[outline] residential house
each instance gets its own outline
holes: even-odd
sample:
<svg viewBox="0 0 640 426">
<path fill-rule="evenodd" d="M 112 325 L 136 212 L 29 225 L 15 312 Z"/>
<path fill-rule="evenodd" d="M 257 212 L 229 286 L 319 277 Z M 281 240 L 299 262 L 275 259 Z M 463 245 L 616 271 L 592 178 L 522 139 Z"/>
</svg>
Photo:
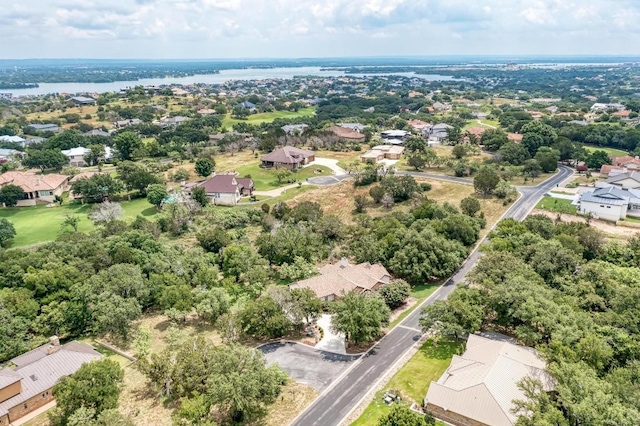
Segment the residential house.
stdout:
<svg viewBox="0 0 640 426">
<path fill-rule="evenodd" d="M 617 103 L 595 103 L 590 108 L 591 112 L 601 111 L 614 110 L 621 111 L 625 110 L 625 106 L 623 104 Z"/>
<path fill-rule="evenodd" d="M 360 133 L 364 132 L 365 129 L 369 127 L 369 126 L 358 123 L 337 123 L 338 126 L 343 128 L 350 129 L 356 131 Z"/>
<path fill-rule="evenodd" d="M 323 266 L 318 270 L 319 275 L 303 280 L 297 282 L 289 285 L 290 289 L 308 288 L 312 290 L 318 298 L 327 301 L 332 301 L 351 291 L 355 291 L 359 293 L 364 293 L 377 291 L 381 287 L 390 283 L 391 277 L 387 270 L 379 263 L 376 264 L 364 263 L 356 265 L 351 264 L 345 257 L 340 262 Z"/>
<path fill-rule="evenodd" d="M 474 118 L 481 119 L 485 119 L 487 118 L 489 114 L 484 112 L 473 112 L 472 115 Z"/>
<path fill-rule="evenodd" d="M 571 120 L 566 123 L 572 125 L 586 126 L 589 124 L 586 120 Z"/>
<path fill-rule="evenodd" d="M 577 206 L 579 214 L 588 215 L 598 219 L 613 221 L 624 220 L 627 216 L 640 217 L 640 190 L 636 189 L 624 189 L 614 186 L 607 186 L 603 187 L 599 187 L 591 191 L 580 194 L 577 194 L 572 204 Z"/>
<path fill-rule="evenodd" d="M 640 172 L 636 171 L 628 171 L 628 172 L 616 174 L 609 176 L 605 183 L 608 186 L 615 186 L 624 189 L 640 189 Z"/>
<path fill-rule="evenodd" d="M 60 131 L 61 131 L 60 127 L 57 125 L 53 123 L 45 123 L 43 124 L 30 124 L 26 127 L 28 127 L 35 130 L 39 132 L 51 132 L 56 133 Z"/>
<path fill-rule="evenodd" d="M 512 141 L 516 143 L 520 143 L 522 141 L 523 137 L 523 135 L 518 133 L 508 133 L 507 136 L 509 141 Z"/>
<path fill-rule="evenodd" d="M 286 125 L 281 127 L 282 130 L 288 135 L 299 135 L 303 133 L 309 126 L 306 124 L 292 124 L 290 125 Z"/>
<path fill-rule="evenodd" d="M 431 382 L 424 402 L 427 409 L 435 417 L 455 426 L 512 426 L 516 424 L 517 414 L 513 412 L 515 400 L 528 400 L 525 393 L 518 385 L 526 377 L 538 380 L 542 383 L 542 389 L 547 392 L 553 391 L 556 383 L 546 370 L 546 363 L 533 348 L 518 345 L 510 338 L 494 333 L 483 336 L 473 334 L 468 336 L 465 352 L 461 355 L 454 355 L 448 368 L 437 382 Z"/>
<path fill-rule="evenodd" d="M 249 196 L 253 195 L 254 187 L 253 181 L 249 178 L 240 178 L 231 173 L 229 174 L 217 174 L 210 178 L 202 182 L 186 185 L 184 189 L 189 195 L 194 187 L 203 187 L 207 195 L 211 200 L 214 205 L 234 206 L 238 204 L 242 196 Z"/>
<path fill-rule="evenodd" d="M 119 120 L 113 123 L 116 129 L 119 129 L 131 126 L 138 125 L 142 123 L 142 120 L 141 120 L 137 118 L 135 118 L 131 119 Z"/>
<path fill-rule="evenodd" d="M 306 165 L 315 160 L 315 152 L 304 150 L 289 146 L 285 146 L 275 150 L 268 154 L 264 155 L 261 159 L 261 167 L 268 168 L 277 167 L 284 167 L 292 170 L 296 170 Z"/>
<path fill-rule="evenodd" d="M 350 128 L 338 126 L 331 126 L 326 129 L 326 131 L 330 132 L 342 139 L 345 139 L 357 141 L 365 141 L 366 136 L 358 130 Z"/>
<path fill-rule="evenodd" d="M 618 111 L 613 113 L 612 115 L 615 116 L 619 117 L 623 119 L 627 119 L 631 116 L 629 115 L 633 112 L 630 110 L 621 110 L 623 111 Z"/>
<path fill-rule="evenodd" d="M 387 130 L 380 133 L 381 138 L 386 142 L 392 144 L 402 144 L 406 137 L 410 135 L 410 132 L 403 130 Z"/>
<path fill-rule="evenodd" d="M 431 124 L 421 120 L 409 120 L 407 123 L 411 128 L 420 132 L 425 128 L 430 127 L 431 127 Z"/>
<path fill-rule="evenodd" d="M 9 184 L 17 185 L 22 188 L 25 194 L 23 199 L 18 201 L 18 206 L 33 206 L 39 203 L 51 203 L 55 201 L 55 196 L 61 196 L 63 192 L 67 191 L 69 187 L 69 177 L 65 175 L 55 174 L 48 174 L 44 175 L 31 172 L 19 171 L 10 171 L 0 175 L 0 187 Z"/>
<path fill-rule="evenodd" d="M 157 125 L 164 129 L 170 128 L 174 128 L 180 125 L 189 120 L 189 117 L 179 116 L 173 117 L 166 117 L 159 120 L 154 121 L 153 124 Z"/>
<path fill-rule="evenodd" d="M 79 105 L 84 105 L 82 106 L 89 105 L 94 105 L 96 102 L 96 100 L 92 98 L 83 96 L 75 96 L 70 99 L 74 104 Z"/>
<path fill-rule="evenodd" d="M 73 341 L 61 346 L 58 338 L 54 336 L 50 339 L 50 343 L 33 350 L 10 360 L 9 364 L 15 367 L 0 369 L 0 426 L 7 426 L 54 400 L 52 388 L 62 377 L 72 375 L 84 364 L 100 359 L 102 355 L 91 346 L 85 343 Z"/>
<path fill-rule="evenodd" d="M 380 145 L 374 147 L 368 151 L 364 154 L 360 156 L 361 162 L 366 163 L 375 163 L 381 161 L 385 159 L 392 160 L 399 160 L 404 150 L 404 147 L 396 145 Z"/>
<path fill-rule="evenodd" d="M 429 141 L 438 143 L 446 141 L 448 138 L 449 130 L 454 128 L 446 123 L 441 123 L 431 126 L 427 126 L 422 129 L 422 136 L 428 139 Z"/>
<path fill-rule="evenodd" d="M 25 153 L 18 151 L 14 149 L 8 149 L 0 148 L 0 164 L 8 161 L 13 157 L 17 157 L 25 155 Z"/>
<path fill-rule="evenodd" d="M 15 136 L 4 135 L 0 136 L 0 141 L 3 142 L 7 142 L 23 144 L 26 139 L 22 138 L 23 137 Z"/>
<path fill-rule="evenodd" d="M 83 147 L 78 147 L 67 150 L 62 150 L 62 155 L 63 154 L 69 158 L 69 165 L 75 167 L 86 167 L 91 165 L 85 160 L 85 156 L 90 153 L 90 149 Z M 103 158 L 99 159 L 104 161 L 109 160 L 113 157 L 112 149 L 109 147 L 105 147 L 105 154 Z"/>
<path fill-rule="evenodd" d="M 253 103 L 248 101 L 244 101 L 235 105 L 234 108 L 240 108 L 247 109 L 251 111 L 255 111 L 256 109 L 256 105 Z"/>
<path fill-rule="evenodd" d="M 440 112 L 446 112 L 451 110 L 452 109 L 451 105 L 444 103 L 439 102 L 435 102 L 432 106 L 435 111 Z"/>
<path fill-rule="evenodd" d="M 109 137 L 112 135 L 111 134 L 102 130 L 98 129 L 94 129 L 90 131 L 84 133 L 84 136 L 96 136 Z"/>
</svg>

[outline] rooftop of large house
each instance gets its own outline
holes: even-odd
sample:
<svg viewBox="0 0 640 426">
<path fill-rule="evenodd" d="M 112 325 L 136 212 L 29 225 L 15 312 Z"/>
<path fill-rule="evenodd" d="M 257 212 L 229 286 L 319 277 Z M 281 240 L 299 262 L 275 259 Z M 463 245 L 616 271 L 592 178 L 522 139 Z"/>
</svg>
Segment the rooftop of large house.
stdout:
<svg viewBox="0 0 640 426">
<path fill-rule="evenodd" d="M 298 164 L 303 160 L 308 157 L 314 156 L 316 154 L 312 151 L 304 150 L 289 146 L 285 146 L 275 150 L 268 154 L 264 155 L 260 160 L 264 162 L 269 162 L 287 164 Z"/>
<path fill-rule="evenodd" d="M 7 184 L 13 184 L 21 187 L 26 192 L 54 190 L 64 184 L 68 180 L 68 176 L 57 174 L 37 174 L 33 172 L 17 171 L 10 171 L 0 175 L 0 186 Z"/>
<path fill-rule="evenodd" d="M 319 275 L 291 284 L 289 288 L 308 288 L 312 290 L 318 298 L 324 299 L 331 296 L 338 297 L 345 293 L 353 290 L 368 291 L 374 288 L 378 283 L 388 284 L 392 278 L 385 267 L 378 263 L 376 264 L 364 263 L 356 265 L 351 264 L 347 259 L 343 259 L 335 264 L 326 265 L 318 269 Z"/>
<path fill-rule="evenodd" d="M 424 402 L 442 408 L 444 413 L 450 412 L 482 424 L 497 426 L 513 426 L 518 418 L 512 411 L 514 400 L 525 400 L 526 396 L 518 386 L 519 381 L 527 376 L 541 381 L 546 392 L 552 390 L 555 385 L 553 378 L 546 372 L 546 362 L 539 357 L 535 349 L 518 345 L 506 336 L 493 333 L 489 338 L 478 335 L 469 335 L 464 353 L 460 356 L 454 354 L 449 367 L 436 383 L 432 381 Z"/>
<path fill-rule="evenodd" d="M 252 188 L 254 185 L 252 179 L 248 178 L 240 178 L 233 174 L 217 174 L 212 177 L 196 185 L 204 188 L 206 193 L 210 194 L 215 193 L 230 193 L 232 194 L 242 190 L 244 188 Z"/>
<path fill-rule="evenodd" d="M 16 367 L 0 369 L 0 389 L 4 389 L 19 381 L 21 385 L 20 392 L 0 402 L 0 416 L 7 414 L 10 409 L 53 387 L 61 377 L 70 375 L 76 372 L 82 364 L 98 359 L 103 356 L 91 346 L 82 342 L 73 341 L 61 346 L 55 343 L 44 345 L 15 358 L 9 362 Z"/>
<path fill-rule="evenodd" d="M 346 127 L 338 126 L 332 126 L 325 129 L 339 137 L 346 139 L 363 140 L 365 139 L 365 135 L 358 130 Z"/>
</svg>

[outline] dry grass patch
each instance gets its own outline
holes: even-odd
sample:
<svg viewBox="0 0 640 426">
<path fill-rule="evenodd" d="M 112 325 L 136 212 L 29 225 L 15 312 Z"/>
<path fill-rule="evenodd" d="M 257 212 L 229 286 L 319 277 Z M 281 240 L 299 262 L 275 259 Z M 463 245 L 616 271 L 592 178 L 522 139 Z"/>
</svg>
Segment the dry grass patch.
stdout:
<svg viewBox="0 0 640 426">
<path fill-rule="evenodd" d="M 283 387 L 280 395 L 275 403 L 268 408 L 268 414 L 264 423 L 267 426 L 280 426 L 287 425 L 299 414 L 314 400 L 319 396 L 318 392 L 309 386 L 290 379 L 285 387 Z"/>
</svg>

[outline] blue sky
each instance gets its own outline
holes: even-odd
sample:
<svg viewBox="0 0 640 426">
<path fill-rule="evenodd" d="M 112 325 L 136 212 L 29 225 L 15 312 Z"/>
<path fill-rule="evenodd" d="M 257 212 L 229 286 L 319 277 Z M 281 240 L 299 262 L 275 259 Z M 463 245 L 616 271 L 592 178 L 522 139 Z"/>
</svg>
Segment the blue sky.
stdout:
<svg viewBox="0 0 640 426">
<path fill-rule="evenodd" d="M 234 58 L 257 57 L 317 57 L 415 55 L 529 55 L 542 54 L 551 55 L 640 54 L 640 0 L 285 0 L 24 0 L 18 1 L 0 0 L 0 58 Z"/>
</svg>

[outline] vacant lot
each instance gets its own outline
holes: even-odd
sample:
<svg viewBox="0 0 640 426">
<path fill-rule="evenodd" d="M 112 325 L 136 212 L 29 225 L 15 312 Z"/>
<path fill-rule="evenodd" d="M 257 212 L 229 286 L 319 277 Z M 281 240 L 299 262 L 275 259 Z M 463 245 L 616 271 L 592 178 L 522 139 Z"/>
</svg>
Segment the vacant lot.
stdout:
<svg viewBox="0 0 640 426">
<path fill-rule="evenodd" d="M 264 123 L 269 123 L 279 118 L 286 118 L 309 117 L 315 115 L 316 111 L 316 107 L 311 107 L 302 109 L 298 111 L 277 111 L 264 113 L 260 113 L 251 115 L 245 120 L 231 118 L 230 113 L 223 119 L 222 126 L 228 129 L 232 129 L 233 125 L 240 123 L 244 123 L 252 125 L 258 125 Z"/>
<path fill-rule="evenodd" d="M 613 148 L 604 147 L 600 147 L 592 145 L 586 145 L 585 143 L 584 147 L 587 151 L 592 152 L 599 150 L 602 151 L 606 152 L 609 156 L 622 156 L 629 155 L 628 152 L 621 150 Z"/>
<path fill-rule="evenodd" d="M 536 206 L 537 209 L 545 210 L 556 213 L 570 214 L 574 215 L 577 214 L 577 207 L 571 204 L 572 200 L 549 197 L 545 197 L 540 200 Z"/>
<path fill-rule="evenodd" d="M 9 247 L 21 247 L 55 240 L 61 231 L 61 225 L 67 215 L 77 215 L 80 219 L 78 227 L 78 232 L 85 232 L 93 230 L 94 226 L 87 216 L 92 206 L 73 203 L 65 203 L 61 206 L 49 207 L 45 206 L 0 208 L 0 218 L 6 218 L 13 223 L 17 233 L 16 237 L 11 243 Z M 139 199 L 121 203 L 125 213 L 125 219 L 129 220 L 141 215 L 146 217 L 155 215 L 159 212 L 145 199 Z"/>
<path fill-rule="evenodd" d="M 262 168 L 257 164 L 252 164 L 239 167 L 235 170 L 239 173 L 239 176 L 243 177 L 250 176 L 254 182 L 256 190 L 268 190 L 284 186 L 289 184 L 292 182 L 284 181 L 279 182 L 275 175 L 275 170 Z M 297 182 L 304 182 L 308 177 L 327 176 L 332 175 L 332 172 L 328 167 L 322 166 L 309 166 L 298 171 L 292 172 L 288 180 L 294 180 Z"/>
<path fill-rule="evenodd" d="M 449 340 L 441 340 L 435 347 L 433 341 L 429 339 L 420 349 L 393 377 L 385 387 L 383 391 L 377 393 L 375 399 L 351 426 L 375 426 L 379 418 L 390 411 L 390 406 L 384 403 L 382 399 L 386 390 L 398 392 L 406 403 L 416 402 L 421 405 L 431 382 L 437 380 L 447 368 L 453 355 L 461 352 L 463 344 Z"/>
</svg>

